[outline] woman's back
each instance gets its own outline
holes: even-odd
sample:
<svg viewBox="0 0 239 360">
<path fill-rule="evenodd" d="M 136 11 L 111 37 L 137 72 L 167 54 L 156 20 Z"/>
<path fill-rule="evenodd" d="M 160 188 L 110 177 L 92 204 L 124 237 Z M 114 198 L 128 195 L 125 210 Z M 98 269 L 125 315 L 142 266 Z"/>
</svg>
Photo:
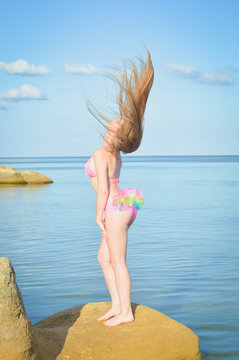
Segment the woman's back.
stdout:
<svg viewBox="0 0 239 360">
<path fill-rule="evenodd" d="M 114 177 L 119 178 L 122 165 L 122 160 L 120 155 L 120 153 L 118 158 L 116 158 L 113 154 L 109 153 L 107 154 L 108 170 L 108 174 L 109 178 L 113 178 Z"/>
</svg>

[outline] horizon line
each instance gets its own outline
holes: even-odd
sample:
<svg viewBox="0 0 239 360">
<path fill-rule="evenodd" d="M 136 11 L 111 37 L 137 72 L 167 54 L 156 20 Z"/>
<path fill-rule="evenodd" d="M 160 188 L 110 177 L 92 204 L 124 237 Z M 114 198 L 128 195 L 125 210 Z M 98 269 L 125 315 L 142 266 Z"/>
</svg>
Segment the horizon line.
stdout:
<svg viewBox="0 0 239 360">
<path fill-rule="evenodd" d="M 205 155 L 205 154 L 202 155 L 198 154 L 192 155 L 194 154 L 180 155 L 160 155 L 156 154 L 150 155 L 134 155 L 122 154 L 123 157 L 129 156 L 132 157 L 153 157 L 151 156 L 160 157 L 193 157 L 191 156 L 196 157 L 198 156 L 203 157 L 209 157 L 207 156 L 216 157 L 226 157 L 224 156 L 231 157 L 235 157 L 239 156 L 239 154 L 211 154 L 213 155 L 209 154 Z M 87 157 L 92 155 L 50 155 L 48 156 L 11 156 L 1 157 L 0 155 L 0 159 L 22 158 L 55 158 L 59 157 L 61 158 L 66 157 L 64 158 L 75 157 Z"/>
</svg>

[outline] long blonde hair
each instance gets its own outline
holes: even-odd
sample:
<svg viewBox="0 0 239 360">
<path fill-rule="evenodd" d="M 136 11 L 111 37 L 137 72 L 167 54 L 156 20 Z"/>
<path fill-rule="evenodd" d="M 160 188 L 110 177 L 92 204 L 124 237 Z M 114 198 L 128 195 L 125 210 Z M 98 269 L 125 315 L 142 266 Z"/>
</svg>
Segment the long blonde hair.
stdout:
<svg viewBox="0 0 239 360">
<path fill-rule="evenodd" d="M 116 105 L 118 106 L 119 112 L 116 116 L 117 119 L 124 119 L 117 131 L 116 136 L 115 135 L 110 143 L 109 143 L 104 135 L 101 135 L 108 144 L 111 152 L 116 154 L 121 150 L 124 154 L 131 153 L 137 150 L 141 143 L 144 127 L 144 116 L 147 99 L 153 83 L 154 77 L 154 70 L 149 50 L 145 45 L 148 55 L 147 61 L 145 62 L 139 57 L 137 57 L 140 62 L 141 67 L 139 73 L 134 62 L 128 59 L 131 64 L 130 72 L 125 65 L 125 69 L 118 72 L 118 74 L 107 72 L 105 75 L 119 85 L 119 92 L 115 99 Z M 109 123 L 112 119 L 102 114 L 87 98 L 88 103 L 87 108 L 96 119 L 106 128 L 108 127 L 101 121 L 101 119 Z M 97 117 L 92 108 L 93 108 L 100 118 Z M 111 131 L 109 127 L 107 131 Z"/>
</svg>

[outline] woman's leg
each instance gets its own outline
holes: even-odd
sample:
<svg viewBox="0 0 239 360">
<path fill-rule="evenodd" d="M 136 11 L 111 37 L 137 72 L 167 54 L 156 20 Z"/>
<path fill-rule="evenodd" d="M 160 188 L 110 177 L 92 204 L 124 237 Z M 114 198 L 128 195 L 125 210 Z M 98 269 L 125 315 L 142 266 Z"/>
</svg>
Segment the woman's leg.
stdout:
<svg viewBox="0 0 239 360">
<path fill-rule="evenodd" d="M 103 323 L 107 324 L 105 325 L 114 326 L 124 322 L 129 322 L 135 320 L 132 312 L 130 291 L 131 283 L 129 272 L 126 263 L 127 240 L 128 236 L 128 229 L 132 222 L 132 210 L 118 210 L 109 211 L 106 215 L 105 219 L 106 229 L 108 236 L 107 242 L 111 261 L 114 270 L 116 282 L 117 287 L 120 301 L 120 313 L 112 318 Z"/>
<path fill-rule="evenodd" d="M 103 321 L 101 320 L 106 320 L 111 317 L 119 313 L 120 311 L 120 301 L 116 284 L 114 270 L 111 263 L 110 258 L 108 246 L 105 236 L 102 231 L 102 241 L 97 255 L 98 261 L 102 269 L 106 283 L 108 287 L 110 294 L 112 302 L 112 306 L 110 310 L 96 320 Z"/>
</svg>

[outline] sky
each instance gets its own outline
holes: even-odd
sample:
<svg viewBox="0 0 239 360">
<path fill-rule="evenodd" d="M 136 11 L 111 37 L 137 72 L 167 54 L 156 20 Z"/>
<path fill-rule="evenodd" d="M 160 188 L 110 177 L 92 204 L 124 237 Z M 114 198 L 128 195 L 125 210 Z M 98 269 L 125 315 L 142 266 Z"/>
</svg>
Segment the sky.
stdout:
<svg viewBox="0 0 239 360">
<path fill-rule="evenodd" d="M 139 68 L 138 56 L 146 60 L 147 54 L 144 44 L 149 48 L 155 72 L 153 85 L 146 105 L 144 133 L 141 145 L 132 155 L 239 155 L 239 48 L 238 44 L 239 24 L 239 0 L 175 0 L 119 1 L 43 0 L 38 2 L 27 0 L 10 0 L 1 3 L 0 22 L 0 157 L 63 156 L 89 156 L 103 144 L 100 134 L 104 129 L 86 108 L 85 96 L 108 116 L 112 105 L 109 94 L 117 91 L 115 85 L 102 73 L 116 67 L 120 69 L 124 66 L 123 58 L 131 58 Z"/>
</svg>

